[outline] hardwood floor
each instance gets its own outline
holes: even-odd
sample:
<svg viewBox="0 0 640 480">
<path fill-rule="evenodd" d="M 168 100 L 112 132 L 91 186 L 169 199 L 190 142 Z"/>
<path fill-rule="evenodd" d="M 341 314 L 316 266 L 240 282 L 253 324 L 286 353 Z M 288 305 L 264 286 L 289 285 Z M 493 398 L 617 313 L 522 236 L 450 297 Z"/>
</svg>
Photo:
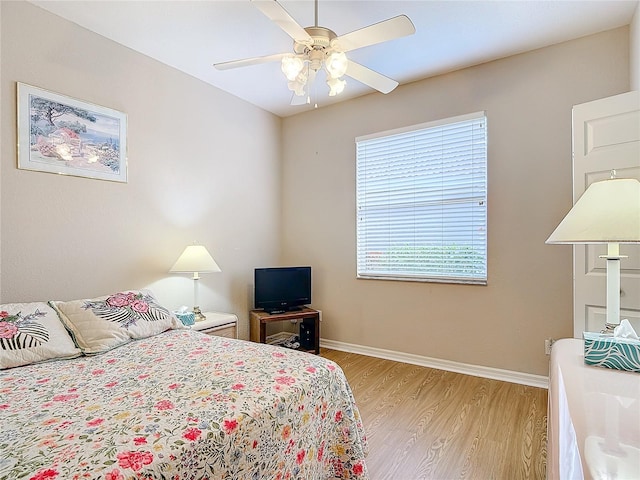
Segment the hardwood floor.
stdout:
<svg viewBox="0 0 640 480">
<path fill-rule="evenodd" d="M 369 444 L 367 464 L 371 480 L 445 480 L 460 479 L 497 480 L 546 479 L 546 447 L 547 391 L 543 389 L 476 377 L 322 348 L 321 355 L 338 363 L 348 378 L 362 417 Z"/>
</svg>

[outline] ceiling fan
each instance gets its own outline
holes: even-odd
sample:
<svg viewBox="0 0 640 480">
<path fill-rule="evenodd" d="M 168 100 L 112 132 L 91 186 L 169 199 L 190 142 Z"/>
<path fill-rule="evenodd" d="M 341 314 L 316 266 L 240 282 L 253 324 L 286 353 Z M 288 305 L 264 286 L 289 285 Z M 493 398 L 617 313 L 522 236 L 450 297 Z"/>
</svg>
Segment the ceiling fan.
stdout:
<svg viewBox="0 0 640 480">
<path fill-rule="evenodd" d="M 415 27 L 407 15 L 400 15 L 337 37 L 332 30 L 318 25 L 318 0 L 315 0 L 315 26 L 302 28 L 276 0 L 251 0 L 254 5 L 293 39 L 293 53 L 283 53 L 213 64 L 216 69 L 223 70 L 271 62 L 280 61 L 282 70 L 288 80 L 288 88 L 293 92 L 292 105 L 310 103 L 311 90 L 318 72 L 324 67 L 330 96 L 335 96 L 342 92 L 346 84 L 342 77 L 346 75 L 385 94 L 390 92 L 397 86 L 398 82 L 347 58 L 346 53 L 353 50 L 402 37 L 415 33 Z"/>
</svg>

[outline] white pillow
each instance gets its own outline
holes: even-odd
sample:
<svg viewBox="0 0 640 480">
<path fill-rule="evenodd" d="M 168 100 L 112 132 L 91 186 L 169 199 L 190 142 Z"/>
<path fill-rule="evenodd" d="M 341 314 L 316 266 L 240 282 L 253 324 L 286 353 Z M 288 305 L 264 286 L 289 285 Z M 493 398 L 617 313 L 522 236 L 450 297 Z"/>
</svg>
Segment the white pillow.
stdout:
<svg viewBox="0 0 640 480">
<path fill-rule="evenodd" d="M 4 369 L 52 359 L 69 358 L 78 356 L 82 353 L 76 346 L 56 313 L 50 306 L 43 302 L 33 302 L 31 303 L 16 303 L 0 305 L 0 368 Z"/>
<path fill-rule="evenodd" d="M 85 354 L 100 353 L 111 349 L 135 339 L 140 339 L 155 335 L 170 329 L 181 328 L 182 324 L 173 313 L 159 304 L 151 292 L 144 290 L 139 291 L 133 290 L 92 299 L 75 300 L 67 302 L 55 301 L 48 302 L 59 312 L 62 321 L 71 332 L 77 344 Z"/>
</svg>

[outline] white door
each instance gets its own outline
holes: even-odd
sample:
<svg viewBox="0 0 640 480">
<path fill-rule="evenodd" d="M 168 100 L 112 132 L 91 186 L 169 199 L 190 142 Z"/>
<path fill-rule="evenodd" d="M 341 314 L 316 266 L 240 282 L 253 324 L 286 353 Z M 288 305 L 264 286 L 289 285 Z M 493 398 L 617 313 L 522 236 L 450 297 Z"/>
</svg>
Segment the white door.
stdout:
<svg viewBox="0 0 640 480">
<path fill-rule="evenodd" d="M 611 170 L 615 169 L 617 178 L 640 178 L 640 94 L 635 91 L 574 106 L 573 111 L 573 199 L 574 203 L 592 182 L 610 178 Z M 598 257 L 606 253 L 606 245 L 574 245 L 574 337 L 582 338 L 582 331 L 600 331 L 604 326 L 606 318 L 606 261 Z M 620 244 L 620 254 L 629 257 L 621 260 L 621 293 L 620 310 L 621 319 L 627 318 L 640 334 L 640 245 Z"/>
</svg>

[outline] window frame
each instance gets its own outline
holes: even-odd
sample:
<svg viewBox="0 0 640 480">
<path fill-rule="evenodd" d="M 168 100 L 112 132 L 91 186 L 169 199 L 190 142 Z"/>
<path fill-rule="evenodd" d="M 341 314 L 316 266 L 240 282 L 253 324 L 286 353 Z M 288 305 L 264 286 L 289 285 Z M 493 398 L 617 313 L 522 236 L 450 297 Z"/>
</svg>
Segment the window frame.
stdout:
<svg viewBox="0 0 640 480">
<path fill-rule="evenodd" d="M 467 114 L 356 137 L 356 278 L 361 279 L 385 280 L 463 284 L 488 285 L 488 208 L 487 204 L 488 190 L 488 133 L 487 116 L 485 110 Z M 393 254 L 388 252 L 393 248 L 401 248 L 398 244 L 394 247 L 390 241 L 386 246 L 387 250 L 385 254 L 388 259 L 384 265 L 389 268 L 389 272 L 377 272 L 366 268 L 366 256 L 372 252 L 367 250 L 361 237 L 362 185 L 362 160 L 361 146 L 380 139 L 411 135 L 415 132 L 420 135 L 437 130 L 453 129 L 471 121 L 472 125 L 480 124 L 483 130 L 477 137 L 475 132 L 469 134 L 467 146 L 472 148 L 470 173 L 473 177 L 473 184 L 469 189 L 469 194 L 460 203 L 466 203 L 473 219 L 472 225 L 468 227 L 470 244 L 465 243 L 464 247 L 469 249 L 476 258 L 472 258 L 457 272 L 447 267 L 447 261 L 441 259 L 451 250 L 455 250 L 455 244 L 449 244 L 442 238 L 440 247 L 428 246 L 413 246 L 414 252 L 407 255 L 400 253 L 401 259 L 412 259 L 411 264 L 413 268 L 419 267 L 418 255 L 426 255 L 418 252 L 422 249 L 435 249 L 440 248 L 440 252 L 425 254 L 430 258 L 441 258 L 431 264 L 432 269 L 414 273 L 398 270 L 392 271 L 391 266 Z M 468 168 L 469 159 L 448 164 L 450 156 L 443 162 L 447 164 L 442 169 L 441 178 L 451 165 L 462 165 Z M 483 233 L 479 237 L 475 232 L 477 218 L 480 218 L 480 229 Z M 442 200 L 439 204 L 443 210 L 447 206 L 451 206 L 454 202 Z M 478 142 L 482 149 L 480 155 L 474 150 L 477 146 L 474 139 L 481 138 Z M 415 210 L 419 208 L 417 201 L 413 202 L 404 202 Z M 429 168 L 425 158 L 419 164 L 421 168 Z M 447 216 L 441 213 L 442 225 L 449 225 L 446 221 Z M 417 151 L 424 155 L 426 148 L 412 150 L 412 156 Z M 404 149 L 394 151 L 386 156 L 399 155 Z M 474 273 L 461 274 L 464 268 L 470 268 Z M 481 157 L 482 165 L 478 166 L 475 162 L 477 157 Z M 446 271 L 438 273 L 436 269 L 445 267 Z M 392 231 L 391 220 L 385 225 Z M 392 205 L 388 210 L 400 208 Z M 396 220 L 404 217 L 396 214 Z M 412 162 L 403 161 L 402 166 Z M 403 191 L 396 188 L 388 191 Z M 447 186 L 459 184 L 455 181 Z M 440 195 L 445 190 L 439 189 Z M 414 222 L 419 226 L 424 223 Z"/>
</svg>

